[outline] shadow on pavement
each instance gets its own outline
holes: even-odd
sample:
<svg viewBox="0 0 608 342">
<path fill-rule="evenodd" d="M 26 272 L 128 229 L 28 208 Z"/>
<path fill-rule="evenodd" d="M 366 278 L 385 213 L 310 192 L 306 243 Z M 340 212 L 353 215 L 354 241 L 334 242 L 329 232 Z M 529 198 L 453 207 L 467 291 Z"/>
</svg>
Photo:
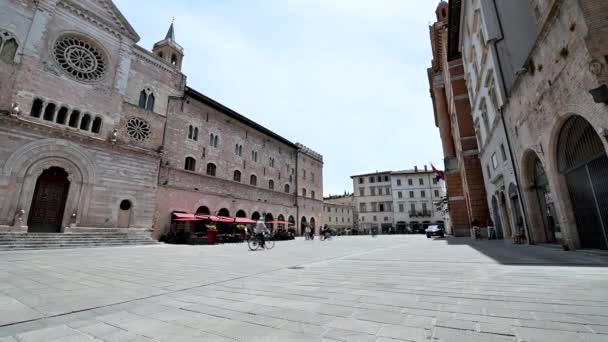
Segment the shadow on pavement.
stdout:
<svg viewBox="0 0 608 342">
<path fill-rule="evenodd" d="M 458 237 L 448 236 L 444 239 L 436 239 L 443 240 L 449 245 L 466 245 L 471 247 L 479 252 L 501 264 L 508 265 L 552 266 L 579 266 L 602 267 L 608 267 L 608 256 L 602 255 L 593 255 L 581 252 L 564 251 L 560 248 L 556 248 L 536 245 L 518 245 L 514 244 L 509 240 L 475 240 L 469 237 Z"/>
</svg>

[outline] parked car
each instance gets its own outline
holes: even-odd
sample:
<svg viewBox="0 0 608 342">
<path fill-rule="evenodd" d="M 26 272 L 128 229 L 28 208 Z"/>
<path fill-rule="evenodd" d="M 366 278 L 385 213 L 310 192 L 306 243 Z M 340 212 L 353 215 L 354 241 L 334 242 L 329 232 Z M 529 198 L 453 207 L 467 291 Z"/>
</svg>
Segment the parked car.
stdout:
<svg viewBox="0 0 608 342">
<path fill-rule="evenodd" d="M 442 227 L 438 225 L 430 225 L 425 231 L 427 238 L 431 238 L 433 236 L 438 236 L 442 238 L 444 237 L 444 232 L 443 227 Z"/>
</svg>

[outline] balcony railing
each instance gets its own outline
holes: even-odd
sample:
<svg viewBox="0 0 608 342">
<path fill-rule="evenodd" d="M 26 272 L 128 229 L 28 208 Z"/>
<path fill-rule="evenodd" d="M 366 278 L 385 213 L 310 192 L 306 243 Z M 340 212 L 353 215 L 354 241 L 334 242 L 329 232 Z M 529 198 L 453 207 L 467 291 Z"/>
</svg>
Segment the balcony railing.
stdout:
<svg viewBox="0 0 608 342">
<path fill-rule="evenodd" d="M 410 211 L 409 214 L 410 217 L 431 217 L 432 215 L 432 213 L 428 210 L 425 210 L 421 211 Z"/>
</svg>

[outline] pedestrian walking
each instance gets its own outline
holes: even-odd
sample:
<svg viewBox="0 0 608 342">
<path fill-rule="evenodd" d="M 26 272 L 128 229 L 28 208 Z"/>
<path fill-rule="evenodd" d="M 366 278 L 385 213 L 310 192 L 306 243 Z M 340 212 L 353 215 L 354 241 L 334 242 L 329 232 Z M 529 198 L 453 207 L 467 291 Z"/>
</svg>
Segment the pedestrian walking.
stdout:
<svg viewBox="0 0 608 342">
<path fill-rule="evenodd" d="M 496 230 L 494 225 L 493 221 L 489 218 L 487 222 L 487 229 L 488 239 L 492 240 L 496 240 L 497 238 Z"/>
<path fill-rule="evenodd" d="M 479 220 L 475 219 L 471 222 L 472 229 L 471 227 L 471 236 L 477 240 L 481 239 L 481 232 Z"/>
</svg>

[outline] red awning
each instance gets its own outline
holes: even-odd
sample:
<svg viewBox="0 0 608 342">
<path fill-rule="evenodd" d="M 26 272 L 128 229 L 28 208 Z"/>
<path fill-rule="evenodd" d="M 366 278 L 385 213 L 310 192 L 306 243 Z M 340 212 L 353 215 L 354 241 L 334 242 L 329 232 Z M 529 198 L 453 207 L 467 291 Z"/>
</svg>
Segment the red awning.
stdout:
<svg viewBox="0 0 608 342">
<path fill-rule="evenodd" d="M 171 213 L 177 218 L 179 219 L 184 218 L 195 218 L 195 216 L 194 214 L 184 213 L 176 212 Z"/>
<path fill-rule="evenodd" d="M 292 223 L 285 221 L 268 221 L 264 223 L 271 224 L 288 224 L 286 225 L 292 224 Z"/>
<path fill-rule="evenodd" d="M 173 220 L 176 221 L 199 221 L 202 220 L 193 214 L 175 212 L 171 214 L 174 216 Z"/>
<path fill-rule="evenodd" d="M 230 217 L 218 216 L 217 217 L 213 216 L 212 217 L 212 221 L 226 223 L 234 223 L 235 221 L 235 219 Z"/>
<path fill-rule="evenodd" d="M 252 224 L 256 223 L 256 221 L 248 218 L 238 217 L 235 218 L 235 223 L 240 224 Z"/>
</svg>

